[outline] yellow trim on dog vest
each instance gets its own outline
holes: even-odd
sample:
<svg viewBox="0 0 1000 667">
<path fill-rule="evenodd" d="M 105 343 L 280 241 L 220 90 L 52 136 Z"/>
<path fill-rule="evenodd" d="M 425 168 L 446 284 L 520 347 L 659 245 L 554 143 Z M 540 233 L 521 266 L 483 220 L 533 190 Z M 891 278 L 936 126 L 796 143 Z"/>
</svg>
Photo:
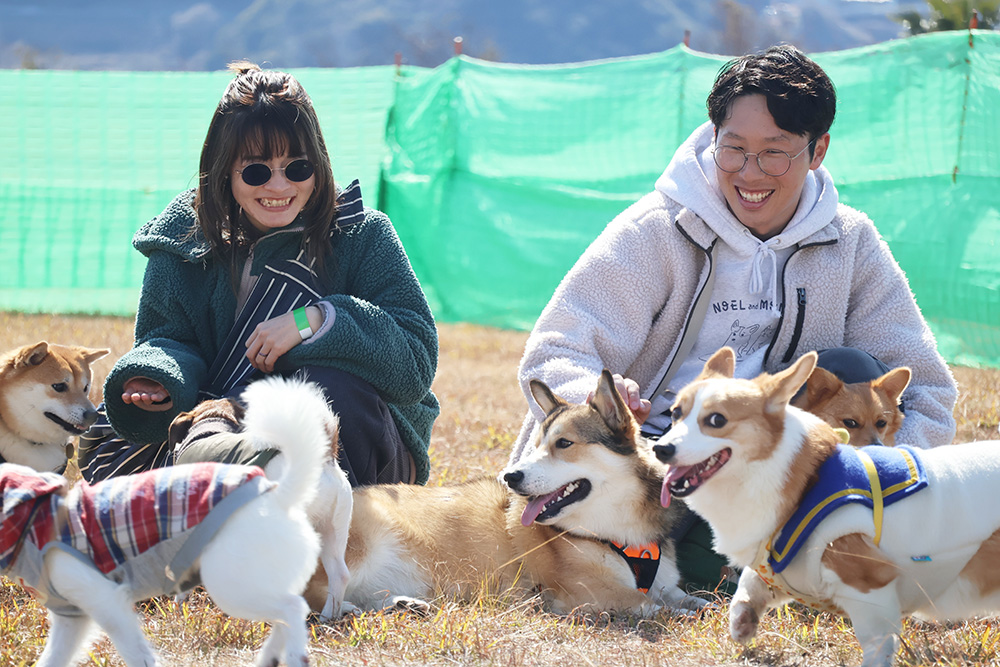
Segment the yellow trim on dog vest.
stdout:
<svg viewBox="0 0 1000 667">
<path fill-rule="evenodd" d="M 890 448 L 879 446 L 856 448 L 842 445 L 820 468 L 818 481 L 803 496 L 800 507 L 772 535 L 761 547 L 751 566 L 770 587 L 787 595 L 796 601 L 820 610 L 842 613 L 831 601 L 814 599 L 792 588 L 783 577 L 782 571 L 796 556 L 798 550 L 817 526 L 825 519 L 829 512 L 846 503 L 857 502 L 870 506 L 873 512 L 872 523 L 875 546 L 879 545 L 883 527 L 885 506 L 907 497 L 928 486 L 927 478 L 916 450 L 905 446 Z"/>
<path fill-rule="evenodd" d="M 772 538 L 771 558 L 776 571 L 780 572 L 791 559 L 802 542 L 826 514 L 845 503 L 862 502 L 872 508 L 876 542 L 880 539 L 884 506 L 902 499 L 926 487 L 927 481 L 919 462 L 917 451 L 907 446 L 894 447 L 872 446 L 861 448 L 839 445 L 837 451 L 821 466 L 817 482 L 803 497 L 800 506 Z"/>
<path fill-rule="evenodd" d="M 870 481 L 873 504 L 874 544 L 879 547 L 883 521 L 884 499 L 877 469 L 873 460 L 866 453 L 860 450 L 856 452 L 864 465 Z"/>
</svg>

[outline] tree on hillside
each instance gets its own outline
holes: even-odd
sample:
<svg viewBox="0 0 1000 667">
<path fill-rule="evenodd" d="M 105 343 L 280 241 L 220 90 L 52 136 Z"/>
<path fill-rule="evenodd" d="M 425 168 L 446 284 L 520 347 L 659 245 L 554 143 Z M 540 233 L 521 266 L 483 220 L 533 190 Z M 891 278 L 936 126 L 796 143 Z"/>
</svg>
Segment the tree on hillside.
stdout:
<svg viewBox="0 0 1000 667">
<path fill-rule="evenodd" d="M 940 31 L 959 30 L 967 29 L 974 10 L 978 13 L 978 28 L 983 29 L 993 29 L 1000 24 L 1000 0 L 926 0 L 931 12 L 928 18 L 915 11 L 908 11 L 892 17 L 904 25 L 911 35 Z"/>
</svg>

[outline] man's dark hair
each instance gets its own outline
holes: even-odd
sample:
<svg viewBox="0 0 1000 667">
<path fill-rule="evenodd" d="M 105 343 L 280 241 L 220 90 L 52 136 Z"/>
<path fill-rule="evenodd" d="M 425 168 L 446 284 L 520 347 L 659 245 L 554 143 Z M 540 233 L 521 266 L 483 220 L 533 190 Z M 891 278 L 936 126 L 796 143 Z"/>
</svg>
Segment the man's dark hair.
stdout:
<svg viewBox="0 0 1000 667">
<path fill-rule="evenodd" d="M 821 67 L 793 46 L 783 45 L 772 47 L 761 53 L 742 56 L 727 62 L 719 72 L 707 101 L 709 117 L 718 132 L 730 111 L 730 106 L 739 97 L 752 94 L 762 94 L 766 99 L 767 107 L 777 126 L 785 131 L 814 140 L 830 130 L 836 111 L 836 94 L 832 82 Z"/>
</svg>

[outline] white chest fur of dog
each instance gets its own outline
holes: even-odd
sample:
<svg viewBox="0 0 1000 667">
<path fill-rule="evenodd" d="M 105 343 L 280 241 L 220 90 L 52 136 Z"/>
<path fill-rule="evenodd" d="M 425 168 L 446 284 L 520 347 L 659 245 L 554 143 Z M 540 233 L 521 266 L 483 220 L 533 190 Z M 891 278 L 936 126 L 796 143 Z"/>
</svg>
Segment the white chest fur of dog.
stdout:
<svg viewBox="0 0 1000 667">
<path fill-rule="evenodd" d="M 1000 442 L 982 442 L 921 451 L 929 487 L 884 509 L 880 535 L 876 532 L 872 509 L 855 503 L 836 509 L 818 526 L 783 574 L 786 584 L 798 594 L 833 605 L 850 617 L 864 652 L 864 665 L 892 665 L 902 616 L 913 615 L 935 619 L 961 619 L 1000 611 L 1000 506 L 995 499 L 1000 478 Z M 712 526 L 717 549 L 744 569 L 729 611 L 732 638 L 746 643 L 754 636 L 761 613 L 790 599 L 767 583 L 755 569 L 766 547 L 796 507 L 821 466 L 836 448 L 837 438 L 827 424 L 787 404 L 808 377 L 817 358 L 810 352 L 784 372 L 749 380 L 733 380 L 734 354 L 726 347 L 709 359 L 701 375 L 679 394 L 672 413 L 673 427 L 653 448 L 660 460 L 668 465 L 661 501 L 668 505 L 671 497 L 681 497 Z"/>
<path fill-rule="evenodd" d="M 96 420 L 97 412 L 88 396 L 91 382 L 91 364 L 109 353 L 108 349 L 89 349 L 84 347 L 55 345 L 42 342 L 20 347 L 0 356 L 0 460 L 27 466 L 39 471 L 61 470 L 67 462 L 67 445 L 71 437 L 80 435 Z"/>
</svg>

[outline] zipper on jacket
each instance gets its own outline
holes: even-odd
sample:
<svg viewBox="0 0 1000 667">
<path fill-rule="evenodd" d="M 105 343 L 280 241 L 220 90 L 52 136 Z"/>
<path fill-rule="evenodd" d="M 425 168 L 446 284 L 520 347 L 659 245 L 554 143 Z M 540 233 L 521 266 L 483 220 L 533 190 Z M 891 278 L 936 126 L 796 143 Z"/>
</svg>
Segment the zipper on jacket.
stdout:
<svg viewBox="0 0 1000 667">
<path fill-rule="evenodd" d="M 806 291 L 804 287 L 796 288 L 797 300 L 797 309 L 796 318 L 791 340 L 788 348 L 783 359 L 783 363 L 787 363 L 791 361 L 795 350 L 801 337 L 805 314 L 806 304 Z"/>
<path fill-rule="evenodd" d="M 659 394 L 665 390 L 668 383 L 676 373 L 694 344 L 694 337 L 689 341 L 684 340 L 693 335 L 697 338 L 697 332 L 693 332 L 694 321 L 697 317 L 697 331 L 700 332 L 707 307 L 707 299 L 702 309 L 698 308 L 699 303 L 706 299 L 711 297 L 711 286 L 714 282 L 715 262 L 715 255 L 718 239 L 714 240 L 709 248 L 703 248 L 696 243 L 678 225 L 677 228 L 685 238 L 706 254 L 708 270 L 705 280 L 699 287 L 692 307 L 690 308 L 673 356 L 668 364 L 666 369 L 654 389 L 647 398 L 652 401 Z M 701 309 L 700 315 L 696 314 Z"/>
<path fill-rule="evenodd" d="M 804 288 L 797 288 L 800 307 L 797 317 L 791 343 L 783 360 L 785 364 L 790 361 L 801 336 L 804 319 L 805 293 Z M 787 260 L 782 268 L 780 280 L 786 295 L 789 291 L 785 285 L 785 276 L 787 269 L 793 258 L 803 249 L 837 244 L 837 239 L 797 246 Z M 784 323 L 786 309 L 784 305 L 779 319 L 777 331 L 769 344 L 764 357 L 764 363 L 765 369 L 774 347 L 779 339 Z"/>
</svg>

